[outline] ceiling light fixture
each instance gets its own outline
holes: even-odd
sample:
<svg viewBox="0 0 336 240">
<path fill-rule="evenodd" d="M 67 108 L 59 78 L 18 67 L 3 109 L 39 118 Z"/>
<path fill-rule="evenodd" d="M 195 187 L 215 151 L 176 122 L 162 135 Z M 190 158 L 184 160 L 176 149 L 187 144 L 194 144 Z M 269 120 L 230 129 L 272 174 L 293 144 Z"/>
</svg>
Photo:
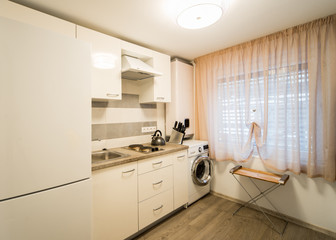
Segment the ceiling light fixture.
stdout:
<svg viewBox="0 0 336 240">
<path fill-rule="evenodd" d="M 197 29 L 204 28 L 213 24 L 218 21 L 221 17 L 223 13 L 223 11 L 221 7 L 215 4 L 209 3 L 203 3 L 205 4 L 200 4 L 189 7 L 181 12 L 178 16 L 177 18 L 177 22 L 182 28 L 191 29 Z"/>
</svg>

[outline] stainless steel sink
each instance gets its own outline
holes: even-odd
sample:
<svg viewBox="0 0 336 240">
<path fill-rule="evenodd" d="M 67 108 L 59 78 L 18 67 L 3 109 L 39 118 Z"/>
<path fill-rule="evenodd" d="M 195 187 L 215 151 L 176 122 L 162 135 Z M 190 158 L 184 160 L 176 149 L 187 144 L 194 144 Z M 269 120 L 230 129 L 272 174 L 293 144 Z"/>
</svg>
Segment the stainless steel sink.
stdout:
<svg viewBox="0 0 336 240">
<path fill-rule="evenodd" d="M 92 155 L 92 162 L 104 161 L 109 160 L 115 160 L 121 158 L 129 156 L 126 154 L 121 153 L 114 151 L 102 150 L 104 151 L 93 152 Z"/>
</svg>

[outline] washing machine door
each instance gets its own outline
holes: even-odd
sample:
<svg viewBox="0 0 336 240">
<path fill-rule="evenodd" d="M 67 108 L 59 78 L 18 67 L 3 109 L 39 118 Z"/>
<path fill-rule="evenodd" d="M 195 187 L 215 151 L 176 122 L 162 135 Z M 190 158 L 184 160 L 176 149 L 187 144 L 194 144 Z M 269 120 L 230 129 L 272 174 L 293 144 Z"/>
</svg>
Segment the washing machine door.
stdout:
<svg viewBox="0 0 336 240">
<path fill-rule="evenodd" d="M 213 167 L 212 162 L 207 155 L 202 155 L 197 158 L 194 161 L 191 168 L 191 173 L 193 182 L 197 185 L 202 186 L 209 184 L 212 178 Z"/>
</svg>

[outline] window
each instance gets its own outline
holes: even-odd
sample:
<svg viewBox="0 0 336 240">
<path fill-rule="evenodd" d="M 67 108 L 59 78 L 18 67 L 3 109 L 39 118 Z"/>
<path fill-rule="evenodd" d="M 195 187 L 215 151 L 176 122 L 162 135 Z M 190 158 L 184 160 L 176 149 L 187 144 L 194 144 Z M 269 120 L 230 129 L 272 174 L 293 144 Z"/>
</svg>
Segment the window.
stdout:
<svg viewBox="0 0 336 240">
<path fill-rule="evenodd" d="M 271 69 L 265 72 L 262 71 L 254 72 L 249 75 L 250 81 L 249 94 L 246 94 L 246 87 L 245 74 L 241 74 L 237 76 L 225 76 L 221 78 L 218 84 L 218 120 L 219 128 L 218 141 L 221 142 L 228 139 L 235 141 L 248 138 L 249 132 L 248 123 L 254 122 L 262 124 L 264 120 L 265 102 L 264 98 L 266 93 L 268 107 L 267 138 L 267 144 L 269 148 L 280 149 L 293 148 L 291 149 L 307 153 L 308 149 L 309 106 L 308 77 L 307 63 L 302 64 Z M 267 81 L 268 92 L 264 93 L 265 77 Z M 299 124 L 295 123 L 296 119 L 299 119 Z M 250 109 L 249 114 L 245 110 Z M 245 98 L 249 95 L 249 99 Z M 255 140 L 252 144 L 255 145 Z"/>
</svg>

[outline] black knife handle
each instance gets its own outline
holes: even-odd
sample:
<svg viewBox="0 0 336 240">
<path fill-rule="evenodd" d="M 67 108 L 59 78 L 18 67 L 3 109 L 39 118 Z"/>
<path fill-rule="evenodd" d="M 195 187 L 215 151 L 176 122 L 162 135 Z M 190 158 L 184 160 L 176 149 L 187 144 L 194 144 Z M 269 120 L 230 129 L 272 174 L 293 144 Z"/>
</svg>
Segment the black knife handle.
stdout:
<svg viewBox="0 0 336 240">
<path fill-rule="evenodd" d="M 177 130 L 177 127 L 178 123 L 179 122 L 175 121 L 173 129 L 176 130 Z"/>
</svg>

